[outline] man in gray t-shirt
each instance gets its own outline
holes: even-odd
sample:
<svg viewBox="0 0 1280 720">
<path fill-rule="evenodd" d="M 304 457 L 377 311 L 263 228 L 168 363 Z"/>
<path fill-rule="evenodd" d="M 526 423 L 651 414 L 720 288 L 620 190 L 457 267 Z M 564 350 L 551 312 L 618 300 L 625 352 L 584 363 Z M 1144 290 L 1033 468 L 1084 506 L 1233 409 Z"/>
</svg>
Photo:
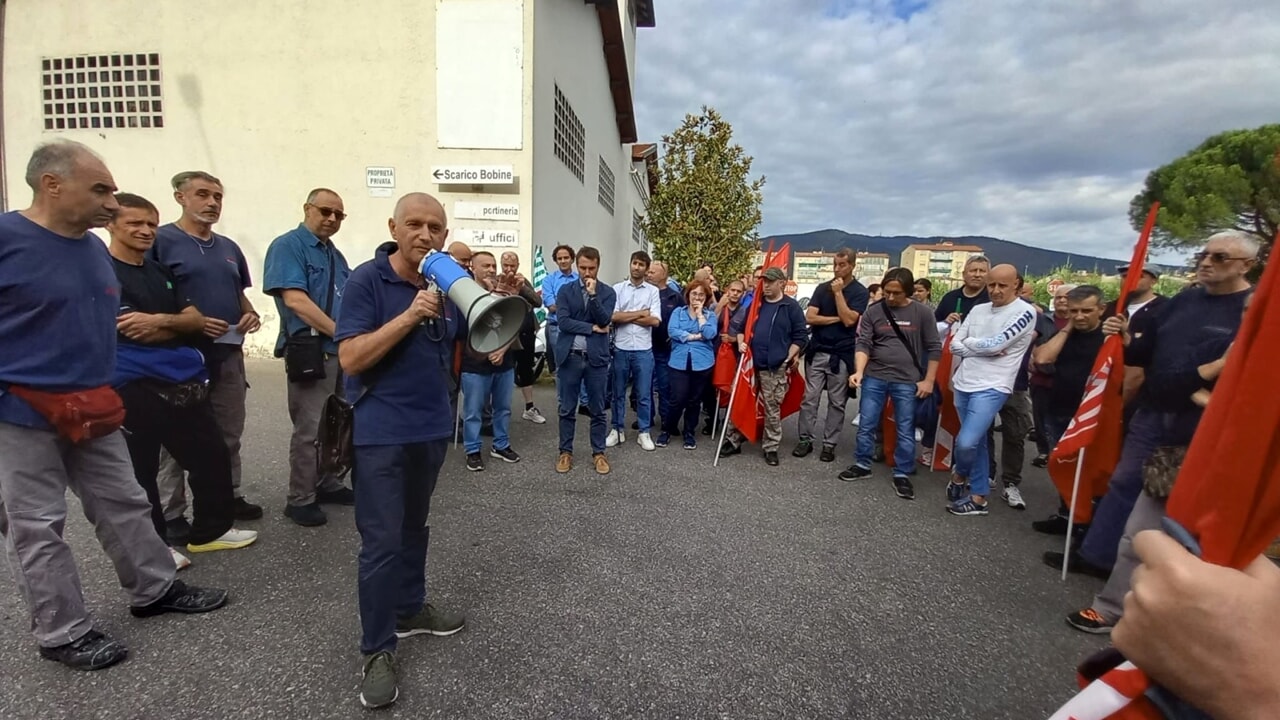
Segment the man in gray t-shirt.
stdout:
<svg viewBox="0 0 1280 720">
<path fill-rule="evenodd" d="M 932 312 L 927 306 L 911 299 L 914 282 L 911 272 L 904 268 L 894 268 L 887 273 L 882 284 L 884 299 L 869 306 L 859 321 L 855 355 L 855 370 L 849 381 L 851 386 L 860 388 L 860 420 L 854 463 L 838 476 L 843 480 L 850 481 L 870 476 L 875 435 L 887 400 L 892 398 L 897 436 L 893 459 L 893 480 L 899 497 L 912 500 L 915 494 L 909 476 L 915 473 L 915 412 L 917 399 L 931 397 L 941 350 L 941 343 Z"/>
</svg>

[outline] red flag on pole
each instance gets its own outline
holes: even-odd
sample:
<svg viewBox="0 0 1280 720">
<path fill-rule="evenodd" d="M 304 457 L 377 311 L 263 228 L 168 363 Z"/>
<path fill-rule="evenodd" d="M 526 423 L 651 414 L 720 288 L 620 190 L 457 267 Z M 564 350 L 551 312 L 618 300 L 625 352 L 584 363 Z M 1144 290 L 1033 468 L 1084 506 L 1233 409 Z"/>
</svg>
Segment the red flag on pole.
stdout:
<svg viewBox="0 0 1280 720">
<path fill-rule="evenodd" d="M 952 333 L 949 332 L 942 345 L 942 351 L 936 376 L 940 397 L 938 409 L 938 422 L 935 438 L 931 469 L 935 471 L 949 471 L 953 463 L 954 441 L 960 430 L 960 420 L 954 404 L 954 397 L 951 387 L 951 381 L 953 358 L 950 348 Z"/>
<path fill-rule="evenodd" d="M 1121 396 L 1124 360 L 1122 339 L 1116 334 L 1105 340 L 1086 383 L 1085 392 L 1080 405 L 1064 434 L 1052 451 L 1049 460 L 1049 475 L 1062 496 L 1070 505 L 1073 522 L 1085 523 L 1091 520 L 1093 498 L 1104 493 L 1120 456 L 1122 444 L 1123 401 Z M 1158 213 L 1159 203 L 1154 203 L 1149 211 L 1145 225 L 1134 249 L 1117 304 L 1118 309 L 1126 307 L 1126 299 L 1136 287 L 1145 263 L 1151 233 Z"/>
</svg>

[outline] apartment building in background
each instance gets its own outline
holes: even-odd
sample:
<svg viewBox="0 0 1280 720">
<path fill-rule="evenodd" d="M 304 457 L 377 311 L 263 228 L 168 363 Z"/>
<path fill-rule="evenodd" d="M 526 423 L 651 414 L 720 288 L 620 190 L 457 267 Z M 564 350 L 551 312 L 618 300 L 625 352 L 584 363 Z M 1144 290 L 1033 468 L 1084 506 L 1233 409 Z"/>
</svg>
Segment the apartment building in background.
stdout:
<svg viewBox="0 0 1280 720">
<path fill-rule="evenodd" d="M 28 155 L 37 144 L 63 137 L 85 143 L 104 157 L 120 188 L 152 199 L 168 223 L 179 216 L 168 180 L 183 170 L 206 170 L 224 181 L 224 214 L 216 230 L 241 244 L 257 282 L 269 241 L 301 221 L 302 205 L 310 188 L 328 186 L 342 195 L 349 218 L 335 239 L 353 265 L 371 258 L 376 246 L 389 239 L 387 224 L 397 197 L 411 191 L 427 191 L 441 199 L 450 218 L 450 237 L 484 250 L 518 252 L 529 277 L 535 245 L 548 255 L 555 244 L 595 245 L 602 251 L 602 279 L 625 278 L 630 252 L 649 248 L 642 227 L 650 191 L 648 165 L 658 159 L 655 145 L 638 145 L 633 102 L 637 29 L 655 26 L 653 0 L 286 0 L 208 4 L 141 0 L 9 0 L 0 3 L 3 132 L 0 136 L 0 203 L 6 209 L 25 207 L 30 197 L 23 178 Z M 253 338 L 253 350 L 263 351 L 275 343 L 274 304 L 254 295 L 266 327 Z"/>
<path fill-rule="evenodd" d="M 910 269 L 916 278 L 926 277 L 937 279 L 962 279 L 965 262 L 972 256 L 983 254 L 983 249 L 977 245 L 957 244 L 948 241 L 943 241 L 933 244 L 911 244 L 902 252 L 899 265 Z"/>
</svg>

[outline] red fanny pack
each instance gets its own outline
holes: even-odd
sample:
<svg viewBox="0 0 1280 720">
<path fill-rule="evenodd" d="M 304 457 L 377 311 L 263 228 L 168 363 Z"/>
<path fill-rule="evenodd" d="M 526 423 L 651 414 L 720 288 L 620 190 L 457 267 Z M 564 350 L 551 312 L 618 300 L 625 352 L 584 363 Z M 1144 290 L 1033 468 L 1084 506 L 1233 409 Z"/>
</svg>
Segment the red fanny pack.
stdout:
<svg viewBox="0 0 1280 720">
<path fill-rule="evenodd" d="M 12 385 L 6 390 L 24 400 L 51 424 L 59 435 L 74 443 L 106 436 L 119 429 L 125 420 L 125 411 L 122 399 L 111 387 L 105 386 L 66 393 L 48 392 Z"/>
</svg>

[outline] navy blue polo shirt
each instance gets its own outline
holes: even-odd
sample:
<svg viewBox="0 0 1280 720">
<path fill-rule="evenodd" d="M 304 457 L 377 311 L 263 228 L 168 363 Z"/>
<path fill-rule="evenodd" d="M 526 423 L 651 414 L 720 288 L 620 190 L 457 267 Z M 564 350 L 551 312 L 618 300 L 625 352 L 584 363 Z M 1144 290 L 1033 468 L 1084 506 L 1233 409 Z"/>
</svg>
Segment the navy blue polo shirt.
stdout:
<svg viewBox="0 0 1280 720">
<path fill-rule="evenodd" d="M 238 324 L 242 316 L 240 298 L 243 290 L 251 286 L 251 277 L 245 257 L 237 244 L 227 237 L 214 233 L 209 244 L 189 234 L 173 223 L 158 228 L 155 243 L 146 256 L 168 267 L 177 279 L 180 291 L 190 299 L 204 316 L 222 320 L 233 326 Z"/>
<path fill-rule="evenodd" d="M 282 291 L 289 289 L 303 290 L 323 312 L 332 289 L 332 305 L 328 312 L 329 317 L 337 319 L 344 289 L 351 271 L 346 259 L 331 241 L 326 242 L 315 236 L 303 223 L 273 240 L 266 253 L 263 280 L 264 292 L 274 297 L 281 320 L 275 351 L 277 357 L 281 358 L 287 337 L 311 328 L 287 306 L 282 297 Z M 325 352 L 337 353 L 337 343 L 331 339 L 325 345 Z"/>
<path fill-rule="evenodd" d="M 101 240 L 91 232 L 73 239 L 52 232 L 15 211 L 0 215 L 0 422 L 48 430 L 48 424 L 27 403 L 3 390 L 11 383 L 53 392 L 90 389 L 110 384 L 116 365 L 116 318 L 120 305 L 120 290 L 109 253 Z"/>
<path fill-rule="evenodd" d="M 454 417 L 450 407 L 448 388 L 450 384 L 455 336 L 462 325 L 460 312 L 448 302 L 442 337 L 432 338 L 428 326 L 419 325 L 397 345 L 374 367 L 359 375 L 346 377 L 346 398 L 356 402 L 354 410 L 353 441 L 356 446 L 396 445 L 446 439 L 452 435 Z M 389 255 L 397 251 L 396 243 L 390 242 L 379 247 L 373 260 L 363 263 L 352 272 L 345 287 L 343 304 L 337 320 L 337 341 L 374 332 L 407 310 L 420 288 L 396 275 L 389 262 Z M 366 384 L 373 387 L 362 397 Z"/>
</svg>

